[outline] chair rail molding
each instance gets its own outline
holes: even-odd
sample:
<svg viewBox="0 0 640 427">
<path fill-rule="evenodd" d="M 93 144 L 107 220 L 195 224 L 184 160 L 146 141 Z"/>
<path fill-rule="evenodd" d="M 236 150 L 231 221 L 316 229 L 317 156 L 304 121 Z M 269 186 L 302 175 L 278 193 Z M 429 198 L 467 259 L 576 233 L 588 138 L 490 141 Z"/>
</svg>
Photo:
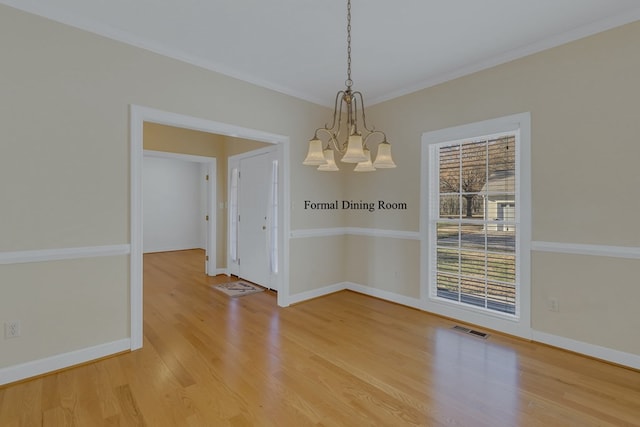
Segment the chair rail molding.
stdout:
<svg viewBox="0 0 640 427">
<path fill-rule="evenodd" d="M 23 263 L 42 262 L 88 258 L 113 256 L 126 255 L 130 254 L 130 244 L 120 244 L 118 245 L 109 245 L 85 247 L 60 248 L 32 250 L 0 252 L 0 265 L 17 264 Z"/>
</svg>

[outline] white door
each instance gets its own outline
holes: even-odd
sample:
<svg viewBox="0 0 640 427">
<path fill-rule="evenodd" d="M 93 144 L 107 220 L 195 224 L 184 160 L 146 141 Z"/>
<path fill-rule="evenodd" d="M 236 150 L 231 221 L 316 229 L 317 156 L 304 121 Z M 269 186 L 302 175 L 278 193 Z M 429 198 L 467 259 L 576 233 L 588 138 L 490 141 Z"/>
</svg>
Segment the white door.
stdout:
<svg viewBox="0 0 640 427">
<path fill-rule="evenodd" d="M 273 153 L 265 153 L 241 159 L 239 168 L 240 172 L 238 190 L 238 239 L 239 277 L 268 288 L 272 288 L 269 248 L 269 204 Z"/>
</svg>

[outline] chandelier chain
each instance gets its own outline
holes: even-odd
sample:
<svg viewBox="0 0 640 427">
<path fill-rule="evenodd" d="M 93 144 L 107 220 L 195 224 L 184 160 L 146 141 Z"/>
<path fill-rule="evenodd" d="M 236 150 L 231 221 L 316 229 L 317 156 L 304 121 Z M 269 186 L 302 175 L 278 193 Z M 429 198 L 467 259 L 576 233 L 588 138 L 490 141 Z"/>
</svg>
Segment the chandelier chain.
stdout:
<svg viewBox="0 0 640 427">
<path fill-rule="evenodd" d="M 353 83 L 351 76 L 351 0 L 348 0 L 347 5 L 347 52 L 348 56 L 347 61 L 347 76 L 346 85 L 349 90 Z"/>
</svg>

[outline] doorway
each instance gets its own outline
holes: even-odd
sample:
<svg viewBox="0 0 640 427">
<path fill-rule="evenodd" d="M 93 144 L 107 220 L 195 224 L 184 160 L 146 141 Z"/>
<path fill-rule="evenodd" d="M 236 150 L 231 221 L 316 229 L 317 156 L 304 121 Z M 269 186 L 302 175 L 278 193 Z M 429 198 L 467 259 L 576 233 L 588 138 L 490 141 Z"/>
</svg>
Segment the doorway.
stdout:
<svg viewBox="0 0 640 427">
<path fill-rule="evenodd" d="M 217 163 L 216 158 L 148 150 L 144 150 L 143 179 L 144 183 L 143 240 L 143 253 L 170 251 L 198 248 L 205 250 L 204 270 L 206 275 L 213 276 L 217 274 L 216 261 L 216 187 Z"/>
<path fill-rule="evenodd" d="M 130 221 L 131 243 L 130 272 L 131 291 L 130 295 L 131 313 L 131 350 L 142 348 L 143 339 L 143 317 L 142 268 L 143 238 L 142 199 L 143 123 L 148 122 L 178 127 L 273 144 L 275 148 L 275 157 L 281 166 L 278 171 L 277 196 L 283 206 L 289 206 L 290 181 L 288 168 L 289 160 L 289 137 L 268 133 L 253 129 L 236 126 L 135 105 L 130 105 L 131 177 L 130 199 L 131 207 Z M 277 299 L 278 306 L 289 306 L 289 278 L 288 274 L 289 240 L 284 238 L 290 234 L 289 212 L 285 209 L 280 209 L 276 218 L 278 239 L 281 243 L 277 250 L 278 272 L 274 279 L 278 290 Z"/>
</svg>

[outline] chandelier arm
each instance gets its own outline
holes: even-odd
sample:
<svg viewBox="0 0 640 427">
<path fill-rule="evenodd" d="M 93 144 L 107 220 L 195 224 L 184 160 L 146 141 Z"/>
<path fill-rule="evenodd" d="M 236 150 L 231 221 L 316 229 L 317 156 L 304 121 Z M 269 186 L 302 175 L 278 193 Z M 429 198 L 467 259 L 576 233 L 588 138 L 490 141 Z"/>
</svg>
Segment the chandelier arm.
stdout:
<svg viewBox="0 0 640 427">
<path fill-rule="evenodd" d="M 331 144 L 338 153 L 343 154 L 346 152 L 346 146 L 340 146 L 339 139 L 342 123 L 342 114 L 343 102 L 346 92 L 343 89 L 336 94 L 333 118 L 331 128 L 326 123 L 325 126 L 317 129 L 314 133 L 315 137 L 317 137 L 319 132 L 325 132 L 329 139 L 327 143 Z"/>
<path fill-rule="evenodd" d="M 366 123 L 366 120 L 365 107 L 362 93 L 359 91 L 354 91 L 353 94 L 354 98 L 360 97 L 360 100 L 362 112 L 362 126 L 366 131 L 370 132 L 374 132 L 375 128 L 369 128 Z"/>
<path fill-rule="evenodd" d="M 333 134 L 331 138 L 329 141 L 334 148 L 338 153 L 344 155 L 344 154 L 346 151 L 346 147 L 340 147 L 340 145 L 337 139 Z"/>
<path fill-rule="evenodd" d="M 383 141 L 380 142 L 387 142 L 386 138 L 386 134 L 384 132 L 377 130 L 371 130 L 363 139 L 363 146 L 365 146 L 369 138 L 374 135 L 382 135 Z"/>
<path fill-rule="evenodd" d="M 334 109 L 332 123 L 330 127 L 325 123 L 324 127 L 317 128 L 314 134 L 316 137 L 319 130 L 323 130 L 333 132 L 337 129 L 339 131 L 341 124 L 342 116 L 341 118 L 342 106 L 342 102 L 341 98 L 344 96 L 344 91 L 340 90 L 336 95 L 334 105 Z M 337 118 L 337 128 L 336 125 L 336 116 Z"/>
<path fill-rule="evenodd" d="M 337 135 L 333 133 L 330 129 L 323 128 L 316 129 L 314 138 L 320 139 L 318 134 L 322 133 L 326 134 L 328 138 L 327 143 L 329 147 L 327 148 L 333 147 L 334 150 L 343 155 L 346 151 L 346 147 L 341 147 L 337 139 Z"/>
<path fill-rule="evenodd" d="M 332 131 L 336 130 L 336 117 L 338 118 L 337 129 L 339 130 L 341 122 L 342 98 L 344 94 L 343 90 L 337 91 L 336 97 L 334 103 L 334 107 L 333 118 L 331 127 L 329 127 L 325 124 L 324 129 Z"/>
</svg>

